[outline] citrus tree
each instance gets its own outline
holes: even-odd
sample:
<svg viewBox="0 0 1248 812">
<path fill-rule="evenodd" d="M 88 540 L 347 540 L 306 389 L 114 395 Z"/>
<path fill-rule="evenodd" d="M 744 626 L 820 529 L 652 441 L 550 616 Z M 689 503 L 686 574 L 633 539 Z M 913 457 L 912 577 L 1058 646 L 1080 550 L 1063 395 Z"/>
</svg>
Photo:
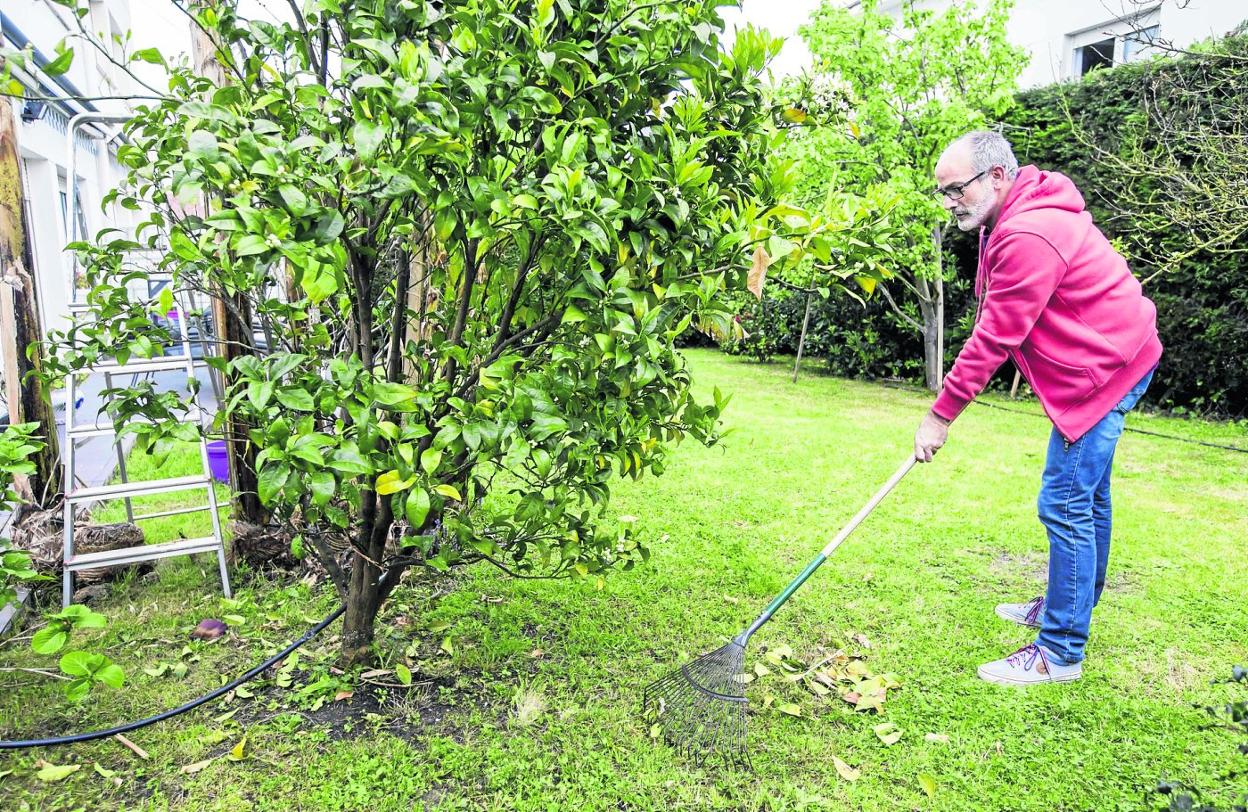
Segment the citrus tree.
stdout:
<svg viewBox="0 0 1248 812">
<path fill-rule="evenodd" d="M 169 340 L 123 283 L 144 273 L 128 259 L 136 249 L 167 248 L 161 263 L 179 289 L 199 290 L 221 302 L 230 359 L 213 359 L 229 384 L 216 421 L 248 449 L 258 498 L 277 521 L 299 531 L 294 544 L 322 560 L 345 602 L 344 658 L 368 658 L 377 613 L 407 567 L 441 569 L 484 560 L 518 577 L 597 577 L 614 564 L 628 568 L 648 554 L 629 529 L 602 521 L 614 477 L 661 473 L 673 445 L 688 437 L 713 444 L 725 396 L 699 401 L 673 341 L 694 322 L 726 322 L 720 293 L 825 249 L 837 226 L 780 203 L 793 173 L 767 169 L 785 124 L 766 101 L 759 75 L 780 44 L 761 31 L 741 30 L 729 50 L 721 47 L 719 0 L 693 2 L 308 0 L 287 24 L 243 20 L 230 1 L 196 6 L 191 16 L 213 47 L 223 83 L 147 49 L 125 57 L 168 65 L 168 97 L 141 106 L 119 154 L 130 180 L 109 199 L 149 213 L 134 235 L 107 233 L 80 245 L 93 314 L 55 338 L 60 373 L 106 357 L 151 356 Z M 136 386 L 112 392 L 112 412 L 150 448 L 195 435 L 174 420 L 188 405 L 176 396 Z M 266 348 L 252 338 L 259 330 L 273 338 Z"/>
</svg>

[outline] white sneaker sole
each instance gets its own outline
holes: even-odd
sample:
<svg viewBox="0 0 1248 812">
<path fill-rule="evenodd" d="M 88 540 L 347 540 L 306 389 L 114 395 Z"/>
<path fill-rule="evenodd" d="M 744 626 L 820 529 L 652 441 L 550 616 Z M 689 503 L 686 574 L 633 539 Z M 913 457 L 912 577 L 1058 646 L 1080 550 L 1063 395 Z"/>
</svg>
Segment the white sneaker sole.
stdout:
<svg viewBox="0 0 1248 812">
<path fill-rule="evenodd" d="M 1019 680 L 1013 679 L 985 671 L 981 666 L 977 672 L 980 679 L 990 683 L 1023 687 L 1034 685 L 1069 682 L 1075 681 L 1081 678 L 1081 671 L 1043 679 L 1031 680 Z"/>
<path fill-rule="evenodd" d="M 1041 624 L 1037 623 L 1029 623 L 1014 616 L 1008 613 L 999 606 L 994 609 L 996 615 L 1005 620 L 1030 628 L 1040 629 Z"/>
</svg>

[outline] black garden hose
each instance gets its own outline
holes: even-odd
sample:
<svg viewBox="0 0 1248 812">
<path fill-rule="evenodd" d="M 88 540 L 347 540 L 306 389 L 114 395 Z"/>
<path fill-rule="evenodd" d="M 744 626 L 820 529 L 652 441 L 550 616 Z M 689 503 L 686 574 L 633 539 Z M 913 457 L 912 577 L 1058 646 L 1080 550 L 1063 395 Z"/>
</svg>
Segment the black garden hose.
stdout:
<svg viewBox="0 0 1248 812">
<path fill-rule="evenodd" d="M 286 657 L 324 629 L 345 612 L 347 606 L 343 604 L 283 650 L 248 671 L 231 682 L 176 708 L 171 709 L 147 718 L 106 729 L 56 737 L 16 741 L 0 741 L 0 750 L 15 750 L 35 747 L 71 744 L 102 739 L 129 732 L 179 715 L 213 700 L 247 682 Z"/>
</svg>

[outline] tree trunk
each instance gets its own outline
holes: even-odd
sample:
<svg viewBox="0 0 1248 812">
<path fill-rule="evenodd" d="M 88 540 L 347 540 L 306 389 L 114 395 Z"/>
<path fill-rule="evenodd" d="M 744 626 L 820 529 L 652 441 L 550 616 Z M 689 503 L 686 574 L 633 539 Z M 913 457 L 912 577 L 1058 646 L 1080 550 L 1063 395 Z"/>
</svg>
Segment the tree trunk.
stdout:
<svg viewBox="0 0 1248 812">
<path fill-rule="evenodd" d="M 379 571 L 356 552 L 350 575 L 347 603 L 342 635 L 342 658 L 344 665 L 362 664 L 371 661 L 374 636 L 374 623 L 381 604 L 381 587 L 378 581 Z"/>
<path fill-rule="evenodd" d="M 230 485 L 233 493 L 232 510 L 234 520 L 263 526 L 269 515 L 258 498 L 258 479 L 255 467 L 256 453 L 248 438 L 249 424 L 234 417 L 226 427 L 227 454 L 229 459 Z M 216 328 L 217 354 L 226 361 L 248 354 L 253 342 L 251 333 L 250 310 L 246 299 L 240 295 L 232 297 L 232 304 L 247 317 L 247 324 L 241 324 L 232 315 L 224 300 L 230 294 L 219 289 L 213 296 L 213 322 Z M 218 46 L 198 24 L 190 22 L 193 65 L 197 74 L 211 79 L 216 87 L 224 86 L 229 80 L 216 54 Z M 198 0 L 191 5 L 193 10 L 201 7 L 210 8 L 217 5 L 217 0 Z M 222 376 L 223 394 L 232 381 L 229 374 Z M 210 208 L 209 201 L 205 200 L 205 209 Z"/>
<path fill-rule="evenodd" d="M 921 332 L 924 340 L 924 352 L 925 384 L 930 391 L 938 393 L 943 381 L 942 369 L 943 337 L 943 292 L 938 280 L 917 279 L 916 286 L 919 292 L 918 302 L 922 320 Z"/>
<path fill-rule="evenodd" d="M 943 384 L 943 365 L 945 350 L 945 331 L 944 327 L 945 311 L 945 306 L 943 280 L 943 226 L 938 226 L 933 229 L 933 238 L 936 255 L 936 262 L 935 293 L 936 297 L 935 316 L 936 347 L 935 376 L 937 386 L 935 391 L 939 391 Z"/>
<path fill-rule="evenodd" d="M 36 421 L 43 427 L 44 447 L 33 456 L 36 470 L 33 475 L 15 477 L 15 486 L 24 500 L 43 508 L 61 489 L 58 436 L 51 402 L 36 372 L 42 367 L 39 343 L 43 337 L 31 246 L 26 237 L 24 199 L 12 106 L 0 99 L 0 324 L 3 328 L 0 351 L 3 356 L 4 393 L 10 423 Z M 28 358 L 27 349 L 33 345 L 35 349 Z"/>
<path fill-rule="evenodd" d="M 933 392 L 938 392 L 943 384 L 944 332 L 944 301 L 942 255 L 941 250 L 944 229 L 937 227 L 932 230 L 932 238 L 936 254 L 935 273 L 931 279 L 916 279 L 916 286 L 919 292 L 919 305 L 923 320 L 922 333 L 924 341 L 925 381 L 927 388 Z"/>
<path fill-rule="evenodd" d="M 804 347 L 804 343 L 807 333 L 812 301 L 813 293 L 808 291 L 806 297 L 805 310 L 797 350 L 793 376 L 793 383 L 797 382 Z"/>
</svg>

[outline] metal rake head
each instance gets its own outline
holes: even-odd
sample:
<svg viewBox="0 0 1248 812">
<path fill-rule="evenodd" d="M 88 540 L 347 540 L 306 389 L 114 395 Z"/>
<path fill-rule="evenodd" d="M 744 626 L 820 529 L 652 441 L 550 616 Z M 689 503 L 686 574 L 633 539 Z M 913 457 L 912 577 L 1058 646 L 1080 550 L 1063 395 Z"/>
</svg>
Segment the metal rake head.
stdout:
<svg viewBox="0 0 1248 812">
<path fill-rule="evenodd" d="M 746 744 L 746 719 L 747 703 L 741 678 L 745 649 L 741 643 L 735 641 L 693 660 L 646 687 L 643 700 L 643 714 L 647 722 L 658 727 L 665 739 L 684 756 L 699 764 L 709 761 L 722 760 L 748 767 L 752 766 Z"/>
</svg>

